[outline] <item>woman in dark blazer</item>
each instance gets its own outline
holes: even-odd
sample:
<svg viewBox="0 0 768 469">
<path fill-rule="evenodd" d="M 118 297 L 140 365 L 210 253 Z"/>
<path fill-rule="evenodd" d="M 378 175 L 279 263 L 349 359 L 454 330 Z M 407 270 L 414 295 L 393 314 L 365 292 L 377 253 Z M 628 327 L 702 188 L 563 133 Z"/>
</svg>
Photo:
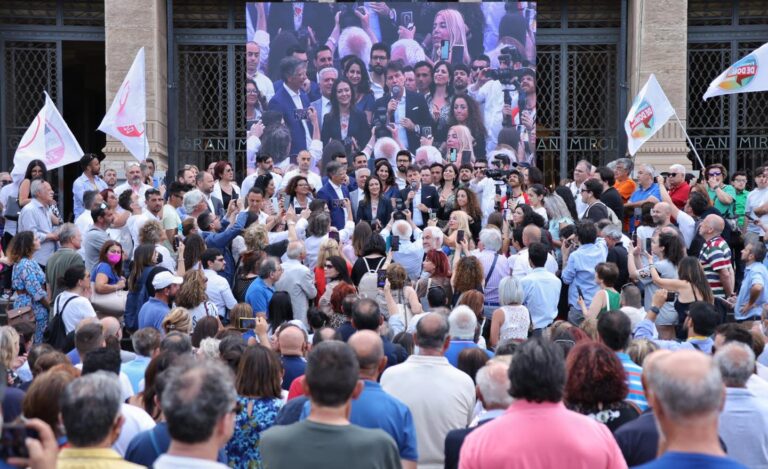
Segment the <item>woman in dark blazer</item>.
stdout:
<svg viewBox="0 0 768 469">
<path fill-rule="evenodd" d="M 332 90 L 330 99 L 331 103 L 331 111 L 324 117 L 321 133 L 321 141 L 326 144 L 332 139 L 344 142 L 345 148 L 349 154 L 353 154 L 360 150 L 371 138 L 371 130 L 366 115 L 356 107 L 354 89 L 350 81 L 343 77 L 335 81 Z"/>
<path fill-rule="evenodd" d="M 368 222 L 376 232 L 388 224 L 393 210 L 391 201 L 383 196 L 382 191 L 382 184 L 380 180 L 377 176 L 372 176 L 367 180 L 363 190 L 364 198 L 359 201 L 356 220 Z"/>
</svg>

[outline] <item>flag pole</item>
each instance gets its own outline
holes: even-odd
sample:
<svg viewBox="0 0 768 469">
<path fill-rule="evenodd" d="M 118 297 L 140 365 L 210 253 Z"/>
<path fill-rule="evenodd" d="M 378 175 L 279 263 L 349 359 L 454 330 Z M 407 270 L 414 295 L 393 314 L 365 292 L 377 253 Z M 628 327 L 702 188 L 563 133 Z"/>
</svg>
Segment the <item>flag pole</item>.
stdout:
<svg viewBox="0 0 768 469">
<path fill-rule="evenodd" d="M 685 136 L 696 158 L 702 169 L 702 170 L 706 170 L 706 168 L 697 152 L 695 147 L 692 142 L 686 130 L 673 108 L 673 113 Z"/>
</svg>

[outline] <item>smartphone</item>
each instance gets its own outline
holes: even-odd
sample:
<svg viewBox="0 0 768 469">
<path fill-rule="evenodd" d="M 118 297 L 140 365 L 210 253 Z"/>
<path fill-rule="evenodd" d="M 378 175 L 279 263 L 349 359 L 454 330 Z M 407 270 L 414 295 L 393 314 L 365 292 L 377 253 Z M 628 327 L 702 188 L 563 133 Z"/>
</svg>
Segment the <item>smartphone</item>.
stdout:
<svg viewBox="0 0 768 469">
<path fill-rule="evenodd" d="M 391 238 L 391 249 L 394 253 L 395 252 L 399 251 L 399 244 L 400 244 L 399 240 L 399 236 L 394 236 L 394 234 Z"/>
<path fill-rule="evenodd" d="M 456 243 L 458 244 L 463 242 L 465 238 L 465 235 L 464 230 L 458 230 L 457 233 L 456 239 Z"/>
<path fill-rule="evenodd" d="M 413 12 L 411 11 L 402 11 L 400 14 L 400 25 L 409 30 L 413 28 Z"/>
<path fill-rule="evenodd" d="M 457 149 L 453 148 L 451 149 L 450 150 L 450 161 L 453 163 L 455 163 L 457 159 Z"/>
<path fill-rule="evenodd" d="M 385 269 L 381 269 L 377 271 L 377 288 L 384 288 L 386 282 L 387 270 Z"/>
<path fill-rule="evenodd" d="M 5 461 L 9 458 L 13 457 L 20 458 L 29 458 L 29 453 L 25 441 L 27 437 L 38 439 L 39 437 L 36 431 L 28 429 L 24 424 L 14 424 L 8 423 L 2 425 L 2 434 L 0 438 L 0 460 Z"/>
<path fill-rule="evenodd" d="M 441 43 L 441 51 L 440 56 L 441 60 L 448 60 L 449 58 L 449 49 L 450 45 L 448 40 L 442 40 Z"/>
<path fill-rule="evenodd" d="M 460 45 L 452 46 L 451 57 L 451 64 L 455 66 L 463 63 L 464 50 L 464 46 Z"/>
<path fill-rule="evenodd" d="M 652 239 L 650 238 L 646 238 L 645 241 L 645 251 L 650 254 L 651 252 Z"/>
<path fill-rule="evenodd" d="M 436 211 L 432 210 L 430 210 L 430 214 L 429 216 L 430 220 L 434 220 L 437 219 L 437 215 Z"/>
<path fill-rule="evenodd" d="M 667 293 L 666 302 L 674 302 L 676 299 L 677 294 L 674 292 L 669 292 Z"/>
<path fill-rule="evenodd" d="M 180 240 L 179 236 L 175 236 L 173 242 L 173 244 L 174 250 L 178 251 L 180 242 Z"/>
<path fill-rule="evenodd" d="M 471 164 L 471 154 L 472 152 L 468 150 L 463 150 L 462 155 L 461 164 L 463 165 L 467 164 Z"/>
<path fill-rule="evenodd" d="M 425 126 L 421 128 L 422 132 L 422 136 L 428 138 L 432 136 L 432 130 L 431 126 Z"/>
<path fill-rule="evenodd" d="M 256 325 L 256 318 L 246 318 L 242 317 L 238 319 L 238 323 L 239 321 L 238 327 L 243 330 L 251 330 L 255 329 Z"/>
<path fill-rule="evenodd" d="M 328 234 L 329 239 L 332 239 L 338 242 L 340 242 L 339 233 L 336 231 L 330 231 Z"/>
<path fill-rule="evenodd" d="M 391 200 L 392 209 L 395 210 L 397 209 L 397 201 L 398 199 L 393 197 L 393 198 L 389 199 Z"/>
<path fill-rule="evenodd" d="M 307 110 L 305 109 L 295 109 L 294 112 L 294 118 L 300 120 L 306 120 L 308 116 Z"/>
<path fill-rule="evenodd" d="M 633 233 L 632 236 L 632 245 L 636 247 L 638 243 L 638 240 L 637 233 Z"/>
<path fill-rule="evenodd" d="M 583 299 L 584 297 L 583 292 L 580 286 L 577 285 L 577 288 L 578 296 Z"/>
</svg>

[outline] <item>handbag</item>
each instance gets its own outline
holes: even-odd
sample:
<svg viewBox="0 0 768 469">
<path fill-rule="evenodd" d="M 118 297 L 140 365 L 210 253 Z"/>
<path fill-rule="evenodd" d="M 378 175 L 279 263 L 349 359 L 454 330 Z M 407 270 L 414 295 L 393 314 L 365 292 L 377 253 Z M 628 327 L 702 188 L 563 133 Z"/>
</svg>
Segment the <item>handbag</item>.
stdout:
<svg viewBox="0 0 768 469">
<path fill-rule="evenodd" d="M 14 197 L 8 197 L 5 207 L 4 218 L 17 222 L 20 209 L 20 204 L 19 206 L 18 198 Z"/>
<path fill-rule="evenodd" d="M 120 290 L 107 294 L 99 294 L 95 292 L 94 284 L 92 281 L 92 289 L 91 302 L 99 317 L 107 316 L 118 317 L 123 316 L 126 308 L 127 294 L 126 290 Z"/>
<path fill-rule="evenodd" d="M 34 325 L 36 323 L 32 307 L 28 306 L 24 306 L 19 308 L 7 310 L 8 325 L 13 326 L 25 322 L 30 323 Z"/>
</svg>

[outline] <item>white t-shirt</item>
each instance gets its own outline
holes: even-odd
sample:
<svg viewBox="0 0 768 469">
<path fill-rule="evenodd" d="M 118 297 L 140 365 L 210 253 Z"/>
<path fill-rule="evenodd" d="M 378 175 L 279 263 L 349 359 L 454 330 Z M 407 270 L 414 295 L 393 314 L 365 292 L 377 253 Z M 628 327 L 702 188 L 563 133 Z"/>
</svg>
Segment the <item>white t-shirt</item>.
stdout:
<svg viewBox="0 0 768 469">
<path fill-rule="evenodd" d="M 95 310 L 88 299 L 71 292 L 64 291 L 57 296 L 54 302 L 53 309 L 53 314 L 64 314 L 62 316 L 67 334 L 73 331 L 82 320 L 87 318 L 96 317 Z"/>
<path fill-rule="evenodd" d="M 111 448 L 121 455 L 125 457 L 125 453 L 132 439 L 139 433 L 154 428 L 156 423 L 148 413 L 139 407 L 123 403 L 121 406 L 121 413 L 124 418 L 124 423 L 121 429 L 120 437 L 116 441 Z"/>
<path fill-rule="evenodd" d="M 230 469 L 226 465 L 214 461 L 185 457 L 162 454 L 153 464 L 154 469 L 176 469 L 180 468 L 197 469 Z"/>
</svg>

